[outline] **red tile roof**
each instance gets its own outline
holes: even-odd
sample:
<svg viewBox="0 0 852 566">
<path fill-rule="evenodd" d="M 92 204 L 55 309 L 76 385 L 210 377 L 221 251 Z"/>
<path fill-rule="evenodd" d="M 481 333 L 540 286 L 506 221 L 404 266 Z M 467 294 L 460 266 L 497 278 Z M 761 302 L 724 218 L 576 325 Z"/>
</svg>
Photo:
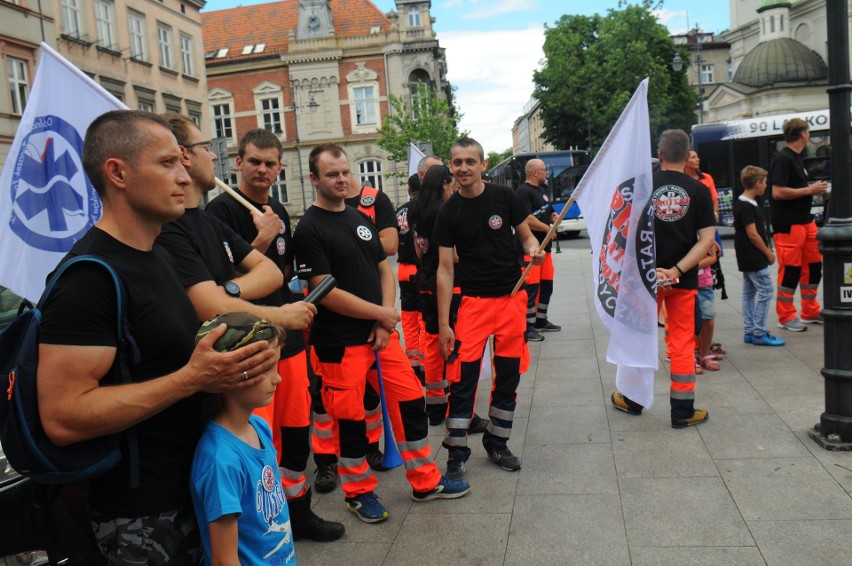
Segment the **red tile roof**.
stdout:
<svg viewBox="0 0 852 566">
<path fill-rule="evenodd" d="M 223 58 L 206 59 L 206 63 L 257 58 L 286 52 L 288 48 L 288 33 L 298 27 L 299 9 L 299 0 L 286 0 L 279 2 L 201 13 L 202 30 L 205 54 L 225 48 L 229 49 L 227 56 Z M 349 37 L 369 34 L 372 27 L 379 26 L 384 32 L 390 28 L 390 20 L 369 0 L 330 0 L 335 37 Z M 266 43 L 263 53 L 242 55 L 244 46 Z"/>
</svg>

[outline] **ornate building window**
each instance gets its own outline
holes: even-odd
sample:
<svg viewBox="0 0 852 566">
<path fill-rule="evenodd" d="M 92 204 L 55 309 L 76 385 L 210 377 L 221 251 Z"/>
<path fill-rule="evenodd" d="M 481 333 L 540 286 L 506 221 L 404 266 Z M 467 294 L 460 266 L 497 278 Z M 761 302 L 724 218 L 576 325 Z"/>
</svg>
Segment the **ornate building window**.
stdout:
<svg viewBox="0 0 852 566">
<path fill-rule="evenodd" d="M 112 1 L 104 0 L 95 0 L 94 4 L 97 36 L 97 42 L 100 47 L 117 50 L 117 45 L 115 28 L 114 5 Z"/>
<path fill-rule="evenodd" d="M 130 58 L 142 61 L 148 60 L 145 36 L 145 17 L 141 14 L 132 11 L 128 11 L 128 24 L 130 43 Z"/>
<path fill-rule="evenodd" d="M 359 164 L 359 181 L 362 186 L 370 186 L 382 190 L 383 188 L 382 165 L 380 161 L 376 160 L 366 161 Z"/>
<path fill-rule="evenodd" d="M 411 6 L 408 10 L 408 23 L 410 27 L 421 27 L 421 18 L 420 11 L 419 7 Z"/>
<path fill-rule="evenodd" d="M 282 113 L 283 104 L 282 89 L 279 85 L 266 81 L 253 89 L 255 101 L 255 105 L 258 115 L 258 126 L 279 135 L 284 133 Z"/>
<path fill-rule="evenodd" d="M 380 115 L 378 94 L 379 92 L 378 73 L 366 67 L 365 62 L 357 62 L 357 68 L 346 75 L 352 129 L 353 133 L 363 133 L 376 131 L 380 124 Z"/>
<path fill-rule="evenodd" d="M 212 118 L 212 129 L 214 138 L 226 138 L 231 142 L 236 143 L 233 115 L 233 95 L 228 91 L 219 88 L 215 88 L 208 94 L 208 98 L 211 110 Z"/>
<path fill-rule="evenodd" d="M 167 69 L 175 69 L 172 47 L 172 28 L 165 24 L 157 22 L 157 30 L 160 58 L 160 65 Z"/>
<path fill-rule="evenodd" d="M 29 92 L 28 66 L 26 61 L 10 57 L 8 57 L 8 77 L 12 106 L 12 113 L 18 115 L 22 114 L 28 98 Z"/>
</svg>

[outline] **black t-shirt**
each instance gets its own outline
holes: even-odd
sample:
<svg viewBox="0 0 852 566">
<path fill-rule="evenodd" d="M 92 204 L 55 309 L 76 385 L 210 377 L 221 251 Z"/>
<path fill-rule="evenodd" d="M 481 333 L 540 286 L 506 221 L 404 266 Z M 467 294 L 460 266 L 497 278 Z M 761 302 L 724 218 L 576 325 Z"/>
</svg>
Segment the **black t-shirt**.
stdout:
<svg viewBox="0 0 852 566">
<path fill-rule="evenodd" d="M 386 258 L 376 228 L 366 215 L 348 206 L 339 212 L 328 211 L 315 205 L 308 209 L 298 224 L 294 236 L 294 245 L 299 276 L 306 280 L 319 275 L 330 274 L 336 278 L 337 287 L 367 301 L 378 305 L 382 304 L 381 282 L 377 265 Z M 311 331 L 311 343 L 320 346 L 345 346 L 366 344 L 375 320 L 358 319 L 345 316 L 318 305 Z"/>
<path fill-rule="evenodd" d="M 550 217 L 554 211 L 550 203 L 544 186 L 534 186 L 527 182 L 525 182 L 516 189 L 516 193 L 529 212 L 540 221 L 550 226 Z M 539 243 L 543 242 L 548 232 L 532 230 L 533 235 L 536 237 Z M 552 239 L 545 248 L 545 252 L 550 252 L 552 247 Z M 521 250 L 525 255 L 527 250 Z"/>
<path fill-rule="evenodd" d="M 396 216 L 393 205 L 388 197 L 383 191 L 379 190 L 373 202 L 370 202 L 369 195 L 364 194 L 366 187 L 363 187 L 359 196 L 352 197 L 345 199 L 345 203 L 352 208 L 358 209 L 360 204 L 364 208 L 373 208 L 373 214 L 365 212 L 368 216 L 375 219 L 374 224 L 379 232 L 388 228 L 393 228 L 398 229 Z"/>
<path fill-rule="evenodd" d="M 512 189 L 486 182 L 484 192 L 475 198 L 467 198 L 456 192 L 438 211 L 431 246 L 455 247 L 460 258 L 456 267 L 462 294 L 470 296 L 495 297 L 509 294 L 520 277 L 520 272 L 515 245 L 514 227 L 523 223 L 528 215 L 525 207 Z"/>
<path fill-rule="evenodd" d="M 258 203 L 237 191 L 262 213 L 264 204 L 268 205 L 279 218 L 281 222 L 279 232 L 267 249 L 265 255 L 277 265 L 282 274 L 286 276 L 286 270 L 293 265 L 294 255 L 289 215 L 282 203 L 270 196 L 266 203 Z M 254 241 L 258 233 L 250 213 L 231 196 L 223 193 L 212 200 L 205 209 L 231 228 L 248 243 Z M 251 301 L 260 305 L 279 306 L 299 301 L 304 298 L 293 294 L 288 285 L 289 281 L 285 281 L 283 286 L 266 297 Z M 282 352 L 282 358 L 288 358 L 304 350 L 305 346 L 302 332 L 293 331 L 286 333 L 285 343 Z"/>
<path fill-rule="evenodd" d="M 198 321 L 194 308 L 175 272 L 174 260 L 156 244 L 150 252 L 140 251 L 125 245 L 99 229 L 93 227 L 73 247 L 69 255 L 96 254 L 112 265 L 121 276 L 127 292 L 128 320 L 141 354 L 141 362 L 130 367 L 133 381 L 141 382 L 156 378 L 164 379 L 187 363 L 193 350 Z M 201 395 L 179 401 L 135 426 L 138 436 L 140 463 L 140 487 L 131 490 L 128 485 L 129 469 L 126 456 L 113 471 L 90 481 L 90 507 L 111 516 L 134 517 L 155 514 L 189 503 L 189 476 L 193 452 L 203 429 Z M 117 301 L 112 280 L 102 267 L 85 263 L 71 267 L 58 281 L 44 308 L 40 342 L 61 345 L 116 346 Z M 109 381 L 113 367 L 104 379 Z"/>
<path fill-rule="evenodd" d="M 769 178 L 771 219 L 774 233 L 789 233 L 791 225 L 802 224 L 809 224 L 813 219 L 811 213 L 812 199 L 811 195 L 789 200 L 777 200 L 771 197 L 771 186 L 777 185 L 794 189 L 804 188 L 808 186 L 808 175 L 801 156 L 788 147 L 784 147 L 775 158 L 770 167 Z"/>
<path fill-rule="evenodd" d="M 418 264 L 414 241 L 414 231 L 410 229 L 408 221 L 408 213 L 410 201 L 401 205 L 397 208 L 395 213 L 399 234 L 398 259 L 398 263 Z"/>
<path fill-rule="evenodd" d="M 655 234 L 657 267 L 671 268 L 687 254 L 697 241 L 697 232 L 701 229 L 716 225 L 710 193 L 704 185 L 683 173 L 675 171 L 658 170 L 653 176 L 654 190 L 652 196 L 655 214 Z M 697 268 L 693 268 L 682 275 L 676 288 L 697 289 Z"/>
<path fill-rule="evenodd" d="M 735 249 L 738 268 L 740 272 L 749 272 L 762 270 L 769 265 L 765 255 L 751 241 L 746 231 L 746 227 L 750 224 L 755 224 L 761 238 L 766 244 L 767 238 L 760 208 L 745 200 L 742 196 L 733 203 L 733 211 L 735 234 Z"/>
</svg>

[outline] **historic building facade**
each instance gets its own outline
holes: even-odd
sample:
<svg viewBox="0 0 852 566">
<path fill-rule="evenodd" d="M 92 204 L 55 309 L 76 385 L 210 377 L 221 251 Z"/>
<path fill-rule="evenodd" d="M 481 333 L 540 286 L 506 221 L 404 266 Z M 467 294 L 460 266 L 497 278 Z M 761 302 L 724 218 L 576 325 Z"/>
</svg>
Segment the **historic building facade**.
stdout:
<svg viewBox="0 0 852 566">
<path fill-rule="evenodd" d="M 308 156 L 312 147 L 323 142 L 340 143 L 346 150 L 356 177 L 363 183 L 382 188 L 396 204 L 405 200 L 405 181 L 388 173 L 407 171 L 407 163 L 392 163 L 376 143 L 379 128 L 390 110 L 389 94 L 402 98 L 409 97 L 420 82 L 429 85 L 445 96 L 450 94 L 445 57 L 433 31 L 429 0 L 396 0 L 397 10 L 384 14 L 368 0 L 302 0 L 273 3 L 202 13 L 202 23 L 213 136 L 226 139 L 229 158 L 233 163 L 239 138 L 250 129 L 261 127 L 277 133 L 285 148 L 282 173 L 273 190 L 292 215 L 300 215 L 313 200 L 314 192 L 308 177 Z M 235 187 L 239 179 L 233 171 L 227 181 Z"/>
</svg>

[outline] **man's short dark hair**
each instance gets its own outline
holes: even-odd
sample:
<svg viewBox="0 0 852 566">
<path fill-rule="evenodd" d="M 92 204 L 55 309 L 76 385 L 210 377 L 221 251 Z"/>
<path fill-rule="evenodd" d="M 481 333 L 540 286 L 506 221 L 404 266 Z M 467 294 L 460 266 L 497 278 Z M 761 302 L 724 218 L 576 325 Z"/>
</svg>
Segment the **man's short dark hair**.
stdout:
<svg viewBox="0 0 852 566">
<path fill-rule="evenodd" d="M 333 143 L 324 143 L 313 148 L 309 156 L 309 171 L 317 178 L 319 175 L 317 163 L 320 155 L 326 152 L 330 153 L 333 158 L 337 158 L 342 155 L 348 157 L 346 153 L 340 145 Z"/>
<path fill-rule="evenodd" d="M 786 142 L 790 143 L 798 141 L 804 132 L 809 131 L 809 126 L 806 121 L 800 118 L 794 118 L 787 121 L 783 126 L 782 131 Z"/>
<path fill-rule="evenodd" d="M 658 150 L 660 160 L 669 163 L 681 163 L 687 160 L 690 147 L 690 142 L 689 137 L 685 131 L 680 129 L 669 129 L 662 133 L 659 140 Z"/>
<path fill-rule="evenodd" d="M 170 123 L 154 113 L 130 110 L 114 110 L 101 115 L 94 120 L 87 129 L 83 145 L 82 160 L 84 169 L 96 191 L 101 196 L 105 195 L 106 183 L 102 171 L 103 164 L 110 158 L 118 158 L 128 162 L 135 168 L 137 155 L 153 141 L 148 131 L 139 126 L 144 123 L 160 125 L 171 132 Z"/>
<path fill-rule="evenodd" d="M 450 155 L 452 155 L 452 151 L 457 147 L 474 147 L 477 149 L 481 161 L 485 161 L 485 155 L 484 150 L 482 146 L 479 142 L 472 138 L 468 137 L 461 137 L 455 141 L 451 148 Z"/>
<path fill-rule="evenodd" d="M 421 191 L 421 181 L 419 175 L 415 173 L 408 178 L 407 184 L 409 192 L 415 193 Z"/>
<path fill-rule="evenodd" d="M 196 124 L 187 117 L 176 113 L 166 113 L 161 116 L 170 124 L 172 131 L 176 138 L 178 144 L 185 147 L 189 144 L 192 128 L 197 128 Z"/>
<path fill-rule="evenodd" d="M 427 171 L 430 166 L 428 162 L 430 159 L 438 161 L 442 163 L 444 162 L 438 157 L 434 155 L 428 155 L 421 158 L 417 165 L 417 169 L 418 173 Z"/>
<path fill-rule="evenodd" d="M 248 131 L 240 140 L 238 148 L 238 157 L 243 158 L 248 144 L 250 143 L 259 149 L 264 149 L 275 148 L 278 152 L 278 158 L 280 162 L 283 152 L 283 147 L 280 141 L 276 135 L 268 130 L 261 128 L 257 128 Z"/>
</svg>

